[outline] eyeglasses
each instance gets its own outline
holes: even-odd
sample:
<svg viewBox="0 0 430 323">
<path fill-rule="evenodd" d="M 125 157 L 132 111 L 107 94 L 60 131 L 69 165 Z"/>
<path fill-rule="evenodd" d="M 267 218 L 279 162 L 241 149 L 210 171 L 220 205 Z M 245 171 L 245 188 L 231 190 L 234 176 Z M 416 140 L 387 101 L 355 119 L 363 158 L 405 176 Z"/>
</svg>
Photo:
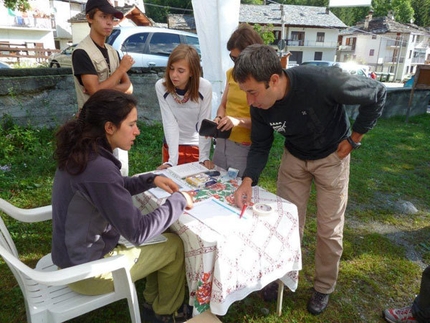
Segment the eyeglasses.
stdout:
<svg viewBox="0 0 430 323">
<path fill-rule="evenodd" d="M 230 53 L 229 55 L 230 57 L 233 62 L 235 62 L 236 61 L 238 57 L 234 56 L 233 57 Z"/>
</svg>

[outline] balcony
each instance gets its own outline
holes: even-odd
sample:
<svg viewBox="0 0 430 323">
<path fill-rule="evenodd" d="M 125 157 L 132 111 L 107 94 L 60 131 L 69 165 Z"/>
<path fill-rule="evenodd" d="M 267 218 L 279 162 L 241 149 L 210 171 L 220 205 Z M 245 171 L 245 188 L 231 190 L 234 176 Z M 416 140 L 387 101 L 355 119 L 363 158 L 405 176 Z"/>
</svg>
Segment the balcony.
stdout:
<svg viewBox="0 0 430 323">
<path fill-rule="evenodd" d="M 36 17 L 30 16 L 32 17 L 26 17 L 18 16 L 12 17 L 8 16 L 8 19 L 6 19 L 2 21 L 0 21 L 0 27 L 11 27 L 15 28 L 17 27 L 36 29 L 52 29 L 51 18 L 42 18 Z"/>
<path fill-rule="evenodd" d="M 354 51 L 355 51 L 355 44 L 354 46 L 352 45 L 339 45 L 338 50 L 343 52 Z"/>
<path fill-rule="evenodd" d="M 324 48 L 337 48 L 337 42 L 323 42 L 313 41 L 295 40 L 287 39 L 286 42 L 287 42 L 287 46 L 290 46 L 295 47 L 293 46 L 301 47 L 305 47 Z"/>
<path fill-rule="evenodd" d="M 383 58 L 384 60 L 383 59 L 384 64 L 397 64 L 397 62 L 398 58 L 396 57 L 391 56 L 387 56 Z M 404 63 L 405 59 L 405 57 L 400 57 L 398 62 L 400 63 Z"/>
<path fill-rule="evenodd" d="M 412 57 L 411 63 L 414 64 L 425 64 L 426 60 L 425 61 L 425 57 L 414 57 L 413 59 Z"/>
<path fill-rule="evenodd" d="M 403 47 L 407 46 L 407 43 L 405 41 L 395 40 L 388 40 L 386 44 L 386 48 L 396 48 Z"/>
</svg>

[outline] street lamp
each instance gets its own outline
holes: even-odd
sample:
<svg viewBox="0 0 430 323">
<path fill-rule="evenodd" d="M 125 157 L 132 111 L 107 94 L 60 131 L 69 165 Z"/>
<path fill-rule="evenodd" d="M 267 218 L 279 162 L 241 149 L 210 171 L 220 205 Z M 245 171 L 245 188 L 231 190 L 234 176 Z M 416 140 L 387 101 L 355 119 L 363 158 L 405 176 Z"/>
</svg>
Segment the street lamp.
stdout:
<svg viewBox="0 0 430 323">
<path fill-rule="evenodd" d="M 286 46 L 285 35 L 285 13 L 283 4 L 280 5 L 281 13 L 281 35 L 281 39 L 278 43 L 278 48 L 280 52 L 280 57 L 284 56 L 283 55 L 283 52 Z"/>
</svg>

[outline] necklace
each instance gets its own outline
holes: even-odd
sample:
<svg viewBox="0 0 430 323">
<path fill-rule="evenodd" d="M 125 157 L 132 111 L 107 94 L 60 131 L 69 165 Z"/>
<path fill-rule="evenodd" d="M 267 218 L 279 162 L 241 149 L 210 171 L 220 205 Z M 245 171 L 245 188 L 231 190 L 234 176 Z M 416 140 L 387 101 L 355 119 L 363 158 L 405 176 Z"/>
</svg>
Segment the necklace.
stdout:
<svg viewBox="0 0 430 323">
<path fill-rule="evenodd" d="M 182 104 L 186 103 L 189 99 L 189 92 L 187 91 L 183 96 L 183 98 L 181 98 L 175 90 L 175 91 L 171 93 L 172 96 L 176 103 L 181 104 Z"/>
</svg>

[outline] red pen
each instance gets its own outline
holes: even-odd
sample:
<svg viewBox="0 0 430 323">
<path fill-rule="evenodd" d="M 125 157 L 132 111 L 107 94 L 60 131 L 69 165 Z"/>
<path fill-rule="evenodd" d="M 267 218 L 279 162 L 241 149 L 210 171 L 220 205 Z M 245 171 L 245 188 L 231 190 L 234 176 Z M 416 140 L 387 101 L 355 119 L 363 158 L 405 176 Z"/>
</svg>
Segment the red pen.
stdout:
<svg viewBox="0 0 430 323">
<path fill-rule="evenodd" d="M 243 205 L 240 215 L 240 217 L 241 219 L 247 207 L 247 204 L 243 204 Z"/>
</svg>

